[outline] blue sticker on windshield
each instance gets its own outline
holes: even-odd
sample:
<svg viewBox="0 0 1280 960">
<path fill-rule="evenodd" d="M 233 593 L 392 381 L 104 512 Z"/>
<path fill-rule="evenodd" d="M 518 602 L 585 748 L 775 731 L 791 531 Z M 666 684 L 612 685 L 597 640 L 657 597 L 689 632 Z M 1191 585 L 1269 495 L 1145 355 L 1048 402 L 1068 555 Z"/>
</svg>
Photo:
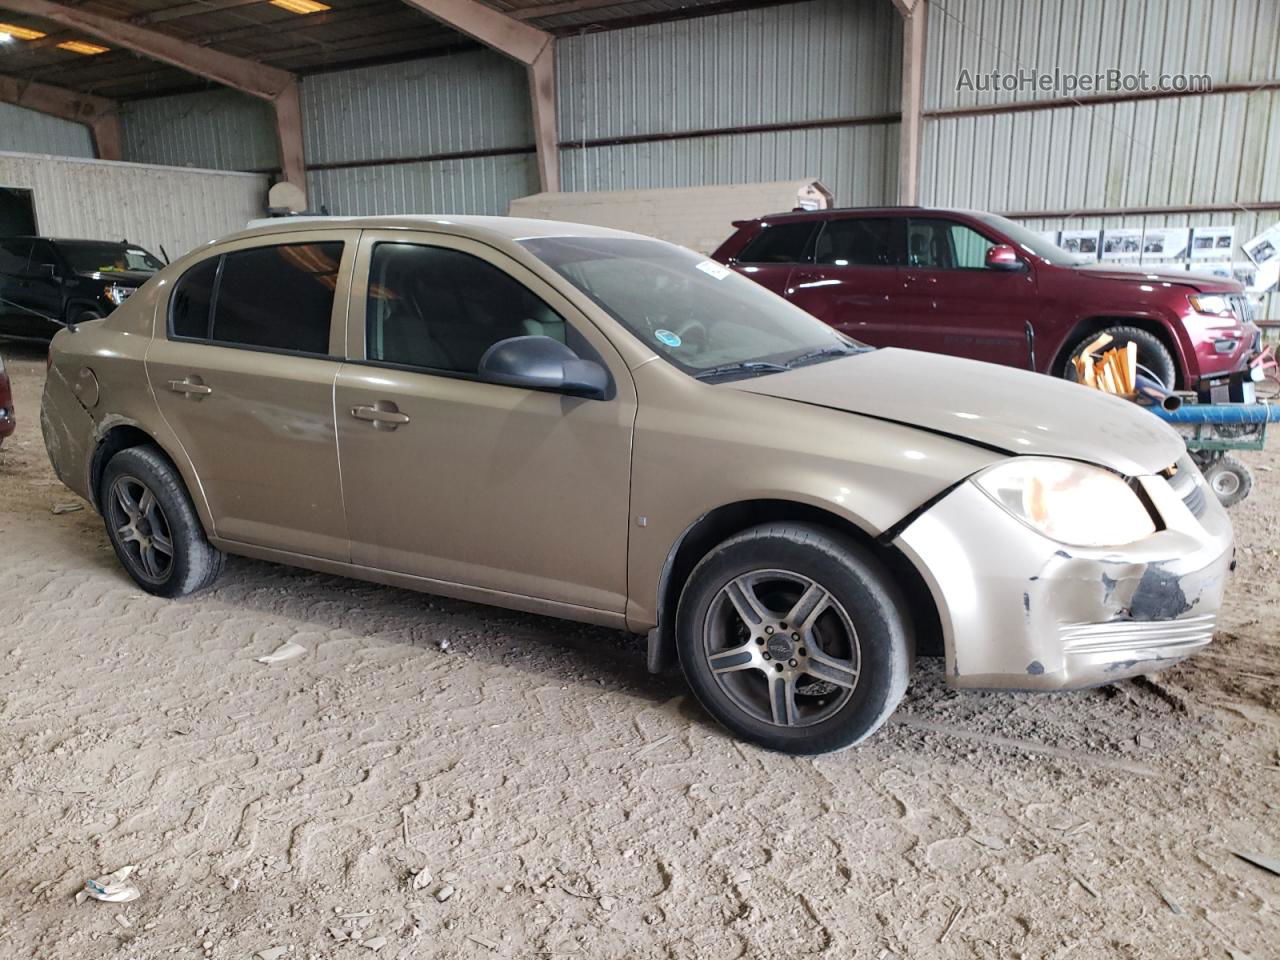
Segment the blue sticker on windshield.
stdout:
<svg viewBox="0 0 1280 960">
<path fill-rule="evenodd" d="M 681 346 L 682 342 L 680 336 L 673 332 L 665 329 L 659 329 L 654 332 L 655 338 L 665 345 L 674 348 Z"/>
</svg>

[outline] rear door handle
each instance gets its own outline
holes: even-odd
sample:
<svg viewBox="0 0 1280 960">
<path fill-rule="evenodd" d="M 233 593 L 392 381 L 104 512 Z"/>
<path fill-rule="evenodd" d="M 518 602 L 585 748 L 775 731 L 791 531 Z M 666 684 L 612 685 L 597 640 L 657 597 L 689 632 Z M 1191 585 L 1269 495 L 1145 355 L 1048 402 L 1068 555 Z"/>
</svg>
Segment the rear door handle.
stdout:
<svg viewBox="0 0 1280 960">
<path fill-rule="evenodd" d="M 400 412 L 394 403 L 380 400 L 376 405 L 362 405 L 354 406 L 351 410 L 351 416 L 357 419 L 370 422 L 377 428 L 394 430 L 400 425 L 410 423 L 410 417 Z"/>
<path fill-rule="evenodd" d="M 213 392 L 212 388 L 202 383 L 194 382 L 188 378 L 188 379 L 168 381 L 168 388 L 172 391 L 194 396 L 206 396 Z"/>
</svg>

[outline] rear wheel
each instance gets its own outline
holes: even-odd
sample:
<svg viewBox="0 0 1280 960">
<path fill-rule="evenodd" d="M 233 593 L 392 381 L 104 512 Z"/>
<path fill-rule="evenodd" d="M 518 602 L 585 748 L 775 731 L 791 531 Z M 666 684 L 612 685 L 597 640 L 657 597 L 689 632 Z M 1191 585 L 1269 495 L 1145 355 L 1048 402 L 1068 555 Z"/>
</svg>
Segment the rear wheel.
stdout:
<svg viewBox="0 0 1280 960">
<path fill-rule="evenodd" d="M 696 696 L 712 716 L 739 737 L 773 750 L 796 754 L 816 754 L 848 747 L 866 738 L 886 720 L 906 691 L 912 642 L 910 624 L 900 592 L 873 556 L 859 545 L 818 526 L 778 522 L 753 528 L 722 543 L 697 565 L 683 591 L 677 614 L 677 646 L 682 666 Z"/>
<path fill-rule="evenodd" d="M 224 555 L 209 544 L 181 480 L 171 464 L 154 447 L 142 446 L 123 450 L 110 459 L 103 473 L 99 497 L 106 529 L 118 559 L 138 585 L 152 594 L 168 597 L 182 596 L 210 586 L 222 570 Z"/>
<path fill-rule="evenodd" d="M 1156 336 L 1145 330 L 1129 326 L 1118 325 L 1108 327 L 1085 336 L 1071 348 L 1062 373 L 1063 377 L 1073 381 L 1077 379 L 1076 369 L 1072 361 L 1082 353 L 1085 348 L 1103 333 L 1108 333 L 1113 340 L 1105 345 L 1104 351 L 1119 347 L 1124 348 L 1129 342 L 1136 343 L 1138 372 L 1160 383 L 1168 389 L 1173 389 L 1177 380 L 1177 367 L 1171 352 Z"/>
</svg>

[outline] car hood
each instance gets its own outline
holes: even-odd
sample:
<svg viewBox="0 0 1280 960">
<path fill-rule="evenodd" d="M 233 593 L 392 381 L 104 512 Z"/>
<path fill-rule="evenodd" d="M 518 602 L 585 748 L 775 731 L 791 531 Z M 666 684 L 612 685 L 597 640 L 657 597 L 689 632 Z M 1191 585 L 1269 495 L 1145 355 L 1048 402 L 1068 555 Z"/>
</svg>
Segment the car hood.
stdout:
<svg viewBox="0 0 1280 960">
<path fill-rule="evenodd" d="M 1186 450 L 1180 437 L 1157 417 L 1130 402 L 1064 380 L 1004 366 L 934 354 L 887 348 L 771 375 L 730 382 L 724 386 L 752 393 L 868 416 L 948 436 L 1011 454 L 1057 456 L 1098 464 L 1130 476 L 1153 474 L 1170 467 Z"/>
<path fill-rule="evenodd" d="M 99 281 L 117 283 L 123 286 L 129 286 L 136 287 L 141 286 L 155 274 L 144 271 L 109 271 L 78 274 L 81 278 Z"/>
<path fill-rule="evenodd" d="M 1237 281 L 1212 275 L 1181 271 L 1177 272 L 1149 265 L 1100 265 L 1088 264 L 1071 268 L 1076 272 L 1090 277 L 1130 282 L 1145 280 L 1180 285 L 1203 292 L 1243 293 L 1243 286 Z"/>
</svg>

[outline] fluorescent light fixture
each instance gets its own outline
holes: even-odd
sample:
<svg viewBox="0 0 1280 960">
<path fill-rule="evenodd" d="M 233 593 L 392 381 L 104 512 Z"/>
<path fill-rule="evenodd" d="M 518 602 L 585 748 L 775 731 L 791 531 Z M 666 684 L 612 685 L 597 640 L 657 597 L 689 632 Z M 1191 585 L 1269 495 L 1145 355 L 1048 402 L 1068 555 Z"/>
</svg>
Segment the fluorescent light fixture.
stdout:
<svg viewBox="0 0 1280 960">
<path fill-rule="evenodd" d="M 56 44 L 58 48 L 88 56 L 96 55 L 108 52 L 109 48 L 107 47 L 82 41 L 68 41 Z"/>
<path fill-rule="evenodd" d="M 317 0 L 270 0 L 271 4 L 295 14 L 306 15 L 331 9 L 328 5 Z"/>
<path fill-rule="evenodd" d="M 43 38 L 47 35 L 43 32 L 25 27 L 4 23 L 0 23 L 0 33 L 7 34 L 10 38 L 14 38 L 26 40 L 34 40 Z"/>
</svg>

